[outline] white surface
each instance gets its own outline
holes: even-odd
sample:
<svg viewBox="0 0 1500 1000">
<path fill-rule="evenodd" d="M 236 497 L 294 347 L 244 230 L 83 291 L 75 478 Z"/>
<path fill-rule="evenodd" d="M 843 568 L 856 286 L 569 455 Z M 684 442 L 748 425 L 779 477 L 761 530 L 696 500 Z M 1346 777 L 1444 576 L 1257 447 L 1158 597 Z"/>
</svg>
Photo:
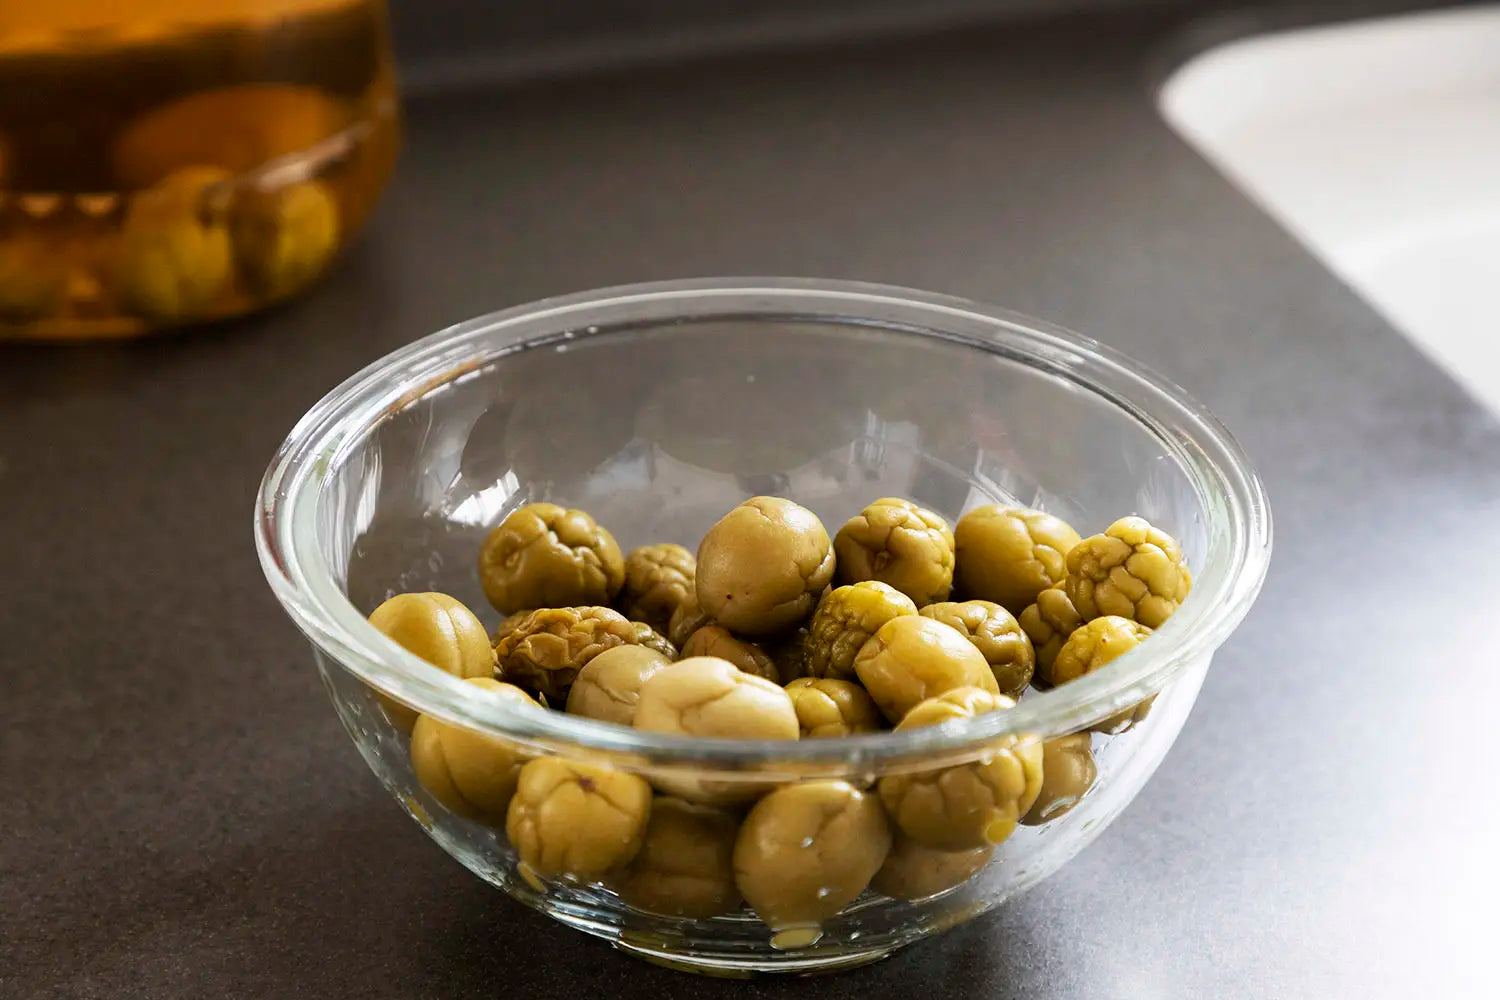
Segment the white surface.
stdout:
<svg viewBox="0 0 1500 1000">
<path fill-rule="evenodd" d="M 1397 326 L 1492 408 L 1500 412 L 1500 87 L 1500 7 L 1483 7 L 1300 30 L 1232 43 L 1199 56 L 1174 74 L 1159 95 L 1160 109 L 1175 128 Z"/>
</svg>

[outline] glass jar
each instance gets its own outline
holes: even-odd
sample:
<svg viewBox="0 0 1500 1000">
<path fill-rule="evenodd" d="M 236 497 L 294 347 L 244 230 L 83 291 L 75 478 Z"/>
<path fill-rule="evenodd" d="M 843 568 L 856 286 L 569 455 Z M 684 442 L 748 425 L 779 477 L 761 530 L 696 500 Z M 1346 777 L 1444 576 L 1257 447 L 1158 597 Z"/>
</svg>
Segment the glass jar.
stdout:
<svg viewBox="0 0 1500 1000">
<path fill-rule="evenodd" d="M 122 337 L 249 312 L 302 291 L 320 276 L 362 225 L 394 165 L 399 123 L 384 0 L 47 0 L 0 0 L 0 338 Z"/>
</svg>

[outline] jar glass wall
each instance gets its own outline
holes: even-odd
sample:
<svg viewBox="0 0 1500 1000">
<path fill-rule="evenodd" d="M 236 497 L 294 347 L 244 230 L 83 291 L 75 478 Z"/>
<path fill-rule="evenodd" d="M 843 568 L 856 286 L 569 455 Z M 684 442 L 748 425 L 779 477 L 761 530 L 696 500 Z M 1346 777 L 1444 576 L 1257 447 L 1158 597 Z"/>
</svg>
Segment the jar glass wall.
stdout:
<svg viewBox="0 0 1500 1000">
<path fill-rule="evenodd" d="M 98 0 L 53 0 L 45 4 L 8 4 L 0 26 L 0 338 L 120 337 L 242 314 L 297 294 L 314 283 L 358 231 L 390 173 L 398 141 L 398 117 L 386 15 L 383 0 L 141 0 L 119 5 Z"/>
</svg>

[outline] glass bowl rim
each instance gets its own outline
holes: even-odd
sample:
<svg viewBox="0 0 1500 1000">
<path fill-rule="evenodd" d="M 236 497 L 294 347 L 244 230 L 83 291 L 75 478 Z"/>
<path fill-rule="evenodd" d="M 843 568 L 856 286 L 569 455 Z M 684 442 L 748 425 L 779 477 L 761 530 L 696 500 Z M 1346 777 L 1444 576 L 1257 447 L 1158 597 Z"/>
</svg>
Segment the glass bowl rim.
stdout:
<svg viewBox="0 0 1500 1000">
<path fill-rule="evenodd" d="M 257 551 L 267 580 L 289 616 L 319 650 L 372 686 L 426 714 L 544 752 L 587 751 L 628 764 L 744 770 L 767 767 L 828 776 L 864 774 L 913 762 L 971 758 L 1002 739 L 1059 736 L 1133 705 L 1215 650 L 1242 620 L 1262 586 L 1270 558 L 1272 529 L 1266 493 L 1243 450 L 1217 418 L 1174 383 L 1109 347 L 1050 323 L 961 298 L 888 285 L 805 278 L 730 277 L 677 280 L 610 287 L 530 302 L 452 325 L 379 358 L 329 392 L 298 421 L 271 461 L 258 494 L 254 524 Z M 416 657 L 374 628 L 346 597 L 319 551 L 315 513 L 319 492 L 341 460 L 383 420 L 441 386 L 488 368 L 510 354 L 560 341 L 611 335 L 610 321 L 706 319 L 728 316 L 857 324 L 956 344 L 1019 361 L 1091 392 L 1156 438 L 1192 482 L 1208 532 L 1208 549 L 1188 600 L 1147 642 L 1098 671 L 1056 688 L 1032 694 L 1010 710 L 916 730 L 804 741 L 719 740 L 634 730 L 556 711 L 527 711 L 480 690 Z"/>
</svg>

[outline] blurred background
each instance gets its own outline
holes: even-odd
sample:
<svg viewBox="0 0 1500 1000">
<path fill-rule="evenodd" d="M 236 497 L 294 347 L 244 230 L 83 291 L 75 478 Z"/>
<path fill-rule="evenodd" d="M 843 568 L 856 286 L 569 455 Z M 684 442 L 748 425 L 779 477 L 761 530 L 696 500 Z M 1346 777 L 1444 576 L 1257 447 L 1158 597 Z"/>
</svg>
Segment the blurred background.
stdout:
<svg viewBox="0 0 1500 1000">
<path fill-rule="evenodd" d="M 1277 0 L 930 0 L 920 3 L 874 0 L 567 0 L 544 4 L 485 3 L 474 0 L 391 0 L 397 52 L 409 85 L 419 89 L 465 77 L 529 75 L 597 67 L 644 59 L 729 51 L 791 43 L 805 44 L 885 36 L 905 36 L 984 25 L 1110 11 L 1233 12 L 1242 23 L 1319 19 L 1435 5 L 1431 0 L 1371 0 L 1321 0 L 1300 4 Z"/>
<path fill-rule="evenodd" d="M 1136 46 L 1137 85 L 1144 94 L 1163 83 L 1166 119 L 1339 274 L 1477 393 L 1500 405 L 1500 380 L 1473 374 L 1482 311 L 1476 296 L 1497 275 L 1487 248 L 1500 232 L 1500 207 L 1486 178 L 1500 152 L 1494 126 L 1495 8 L 1414 0 L 940 0 L 919 5 L 878 0 L 564 0 L 543 4 L 400 0 L 104 0 L 0 0 L 0 339 L 101 339 L 223 320 L 295 297 L 317 284 L 359 233 L 389 179 L 400 142 L 400 92 L 410 102 L 673 63 L 730 60 L 758 51 L 847 51 L 850 46 L 1043 29 L 1070 40 L 1042 72 L 1057 74 L 1057 94 L 1076 90 L 1067 75 L 1088 71 L 1089 50 Z M 1193 59 L 1214 46 L 1307 25 L 1330 25 L 1440 7 L 1451 16 L 1367 32 L 1293 33 L 1246 59 L 1243 46 Z M 472 142 L 494 125 L 475 125 L 449 142 Z M 618 183 L 617 171 L 604 170 L 593 190 Z M 1478 368 L 1500 370 L 1500 358 L 1486 352 Z M 830 120 L 824 138 L 851 124 Z"/>
</svg>

